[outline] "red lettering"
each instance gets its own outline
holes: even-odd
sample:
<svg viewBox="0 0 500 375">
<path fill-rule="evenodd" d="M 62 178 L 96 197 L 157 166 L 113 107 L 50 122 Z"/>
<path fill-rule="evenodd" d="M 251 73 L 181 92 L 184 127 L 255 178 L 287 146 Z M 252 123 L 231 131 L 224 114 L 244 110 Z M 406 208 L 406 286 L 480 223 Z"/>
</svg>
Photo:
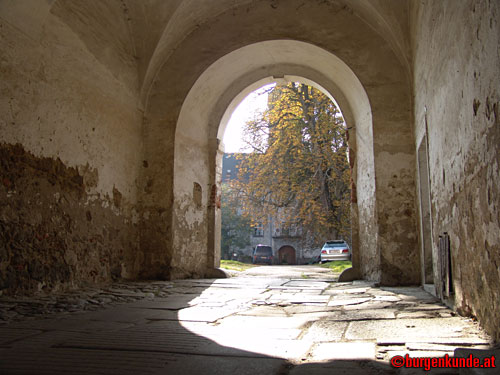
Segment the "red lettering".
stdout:
<svg viewBox="0 0 500 375">
<path fill-rule="evenodd" d="M 431 366 L 434 367 L 438 367 L 439 365 L 439 359 L 437 358 L 432 358 L 431 361 Z"/>
<path fill-rule="evenodd" d="M 445 366 L 443 367 L 453 367 L 451 360 L 448 354 L 446 354 L 445 357 Z"/>
<path fill-rule="evenodd" d="M 430 358 L 422 358 L 423 363 L 424 361 L 424 365 L 423 368 L 424 366 L 425 371 L 430 371 L 431 367 L 431 363 Z"/>
</svg>

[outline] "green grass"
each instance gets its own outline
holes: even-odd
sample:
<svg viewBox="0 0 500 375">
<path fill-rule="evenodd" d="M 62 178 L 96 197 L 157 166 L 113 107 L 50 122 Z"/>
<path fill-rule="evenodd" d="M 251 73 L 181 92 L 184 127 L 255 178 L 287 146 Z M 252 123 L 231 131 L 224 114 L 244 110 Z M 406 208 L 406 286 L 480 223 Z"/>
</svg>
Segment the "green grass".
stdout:
<svg viewBox="0 0 500 375">
<path fill-rule="evenodd" d="M 226 269 L 230 270 L 243 271 L 247 270 L 247 269 L 255 267 L 255 265 L 251 264 L 244 263 L 232 260 L 221 260 L 221 264 L 220 267 Z"/>
<path fill-rule="evenodd" d="M 342 272 L 343 270 L 352 266 L 352 262 L 350 261 L 332 261 L 320 265 L 321 267 L 330 269 L 334 272 Z"/>
</svg>

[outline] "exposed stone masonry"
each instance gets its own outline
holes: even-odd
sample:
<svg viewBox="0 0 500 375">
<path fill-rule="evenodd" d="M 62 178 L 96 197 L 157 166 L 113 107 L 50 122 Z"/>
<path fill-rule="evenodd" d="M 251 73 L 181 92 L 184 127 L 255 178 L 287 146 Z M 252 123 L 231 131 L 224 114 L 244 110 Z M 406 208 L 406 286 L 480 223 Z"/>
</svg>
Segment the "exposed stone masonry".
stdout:
<svg viewBox="0 0 500 375">
<path fill-rule="evenodd" d="M 5 293 L 34 293 L 46 290 L 56 290 L 77 286 L 85 282 L 100 282 L 134 276 L 134 253 L 137 249 L 136 239 L 137 225 L 122 207 L 126 204 L 116 188 L 113 192 L 113 197 L 93 195 L 88 192 L 97 184 L 98 172 L 85 167 L 79 168 L 67 168 L 60 159 L 38 158 L 23 149 L 21 145 L 0 145 L 0 175 L 2 179 L 0 185 L 0 289 Z"/>
</svg>

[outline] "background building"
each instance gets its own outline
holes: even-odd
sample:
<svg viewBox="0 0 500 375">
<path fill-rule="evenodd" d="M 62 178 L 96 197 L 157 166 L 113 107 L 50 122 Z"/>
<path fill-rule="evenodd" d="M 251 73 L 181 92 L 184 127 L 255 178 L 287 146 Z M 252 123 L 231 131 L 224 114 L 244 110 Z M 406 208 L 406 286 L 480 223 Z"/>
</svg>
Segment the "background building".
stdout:
<svg viewBox="0 0 500 375">
<path fill-rule="evenodd" d="M 273 247 L 274 259 L 275 264 L 305 264 L 317 259 L 320 253 L 322 243 L 316 243 L 304 233 L 302 227 L 298 224 L 287 225 L 279 216 L 268 215 L 267 222 L 259 222 L 253 226 L 249 236 L 249 244 L 245 247 L 234 248 L 233 254 L 239 254 L 236 258 L 245 261 L 250 261 L 253 250 L 257 244 L 262 244 Z M 238 165 L 245 154 L 240 154 L 228 153 L 223 155 L 222 170 L 222 183 L 227 184 L 231 181 L 238 178 Z M 330 239 L 325 238 L 323 242 Z"/>
</svg>

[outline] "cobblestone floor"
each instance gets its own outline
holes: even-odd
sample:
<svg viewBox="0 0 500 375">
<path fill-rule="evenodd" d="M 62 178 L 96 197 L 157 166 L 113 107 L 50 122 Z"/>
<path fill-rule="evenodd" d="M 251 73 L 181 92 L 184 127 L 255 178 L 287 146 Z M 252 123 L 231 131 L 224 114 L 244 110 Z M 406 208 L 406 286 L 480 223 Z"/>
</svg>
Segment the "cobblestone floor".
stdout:
<svg viewBox="0 0 500 375">
<path fill-rule="evenodd" d="M 0 374 L 160 374 L 338 374 L 426 373 L 416 369 L 395 369 L 389 364 L 393 356 L 409 354 L 413 357 L 440 357 L 446 354 L 453 356 L 457 348 L 486 350 L 492 347 L 490 340 L 474 320 L 458 316 L 428 293 L 417 287 L 381 288 L 364 281 L 337 283 L 334 276 L 315 266 L 289 267 L 257 267 L 229 279 L 206 280 L 181 280 L 170 282 L 123 282 L 100 288 L 87 288 L 57 295 L 33 298 L 14 298 L 0 297 Z M 430 373 L 459 374 L 458 369 L 436 369 Z"/>
</svg>

